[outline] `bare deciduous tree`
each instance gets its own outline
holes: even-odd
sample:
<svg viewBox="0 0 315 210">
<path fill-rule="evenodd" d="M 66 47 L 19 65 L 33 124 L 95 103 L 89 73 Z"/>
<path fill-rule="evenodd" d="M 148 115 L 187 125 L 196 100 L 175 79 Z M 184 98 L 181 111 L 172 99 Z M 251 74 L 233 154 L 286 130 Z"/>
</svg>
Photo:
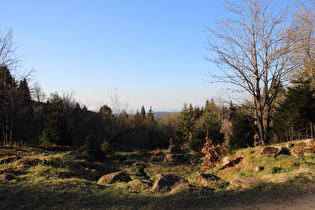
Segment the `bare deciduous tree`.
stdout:
<svg viewBox="0 0 315 210">
<path fill-rule="evenodd" d="M 286 32 L 286 26 L 288 18 L 288 8 L 282 9 L 275 5 L 274 1 L 254 0 L 246 0 L 236 3 L 229 1 L 225 4 L 225 8 L 233 15 L 231 17 L 218 20 L 215 28 L 206 28 L 210 35 L 208 38 L 208 49 L 216 54 L 216 57 L 207 59 L 217 65 L 224 74 L 218 75 L 210 75 L 214 79 L 208 82 L 222 82 L 231 84 L 236 86 L 238 90 L 249 93 L 254 104 L 255 114 L 258 125 L 257 133 L 262 144 L 267 144 L 269 139 L 268 134 L 271 118 L 273 106 L 279 90 L 286 76 L 294 67 L 291 58 L 291 43 Z"/>
<path fill-rule="evenodd" d="M 20 61 L 20 59 L 16 54 L 17 46 L 14 44 L 13 39 L 13 33 L 12 29 L 10 29 L 5 33 L 0 33 L 0 66 L 6 66 L 10 68 L 10 69 L 14 69 L 16 64 L 17 65 Z"/>
<path fill-rule="evenodd" d="M 294 73 L 293 75 L 294 79 L 297 75 L 305 74 L 303 75 L 312 78 L 313 85 L 315 85 L 315 16 L 314 12 L 315 6 L 315 0 L 308 0 L 306 3 L 298 2 L 297 7 L 298 8 L 294 15 L 294 19 L 291 27 L 289 31 L 292 41 L 294 44 L 294 54 L 296 57 L 295 62 L 296 60 L 299 67 Z"/>
<path fill-rule="evenodd" d="M 33 99 L 40 103 L 43 102 L 44 102 L 45 98 L 46 100 L 46 95 L 42 90 L 42 88 L 38 82 L 36 82 L 35 81 L 33 90 L 32 95 Z"/>
</svg>

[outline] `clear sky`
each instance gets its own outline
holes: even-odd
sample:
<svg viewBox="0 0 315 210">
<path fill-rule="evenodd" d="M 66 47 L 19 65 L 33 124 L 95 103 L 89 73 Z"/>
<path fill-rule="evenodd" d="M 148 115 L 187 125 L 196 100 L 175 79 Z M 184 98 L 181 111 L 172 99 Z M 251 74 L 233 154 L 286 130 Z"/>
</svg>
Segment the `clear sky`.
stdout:
<svg viewBox="0 0 315 210">
<path fill-rule="evenodd" d="M 128 103 L 128 109 L 135 110 L 143 105 L 147 108 L 152 105 L 153 111 L 169 111 L 180 110 L 184 102 L 202 106 L 207 99 L 220 96 L 220 88 L 204 81 L 208 72 L 218 70 L 213 64 L 205 60 L 204 56 L 209 56 L 209 51 L 205 50 L 207 34 L 202 26 L 212 26 L 217 18 L 225 16 L 221 1 L 217 0 L 0 0 L 0 30 L 5 31 L 13 27 L 14 40 L 19 47 L 18 53 L 24 57 L 22 64 L 24 68 L 35 70 L 34 76 L 48 95 L 53 92 L 74 91 L 76 100 L 93 110 L 97 110 L 102 104 L 110 104 L 110 95 L 117 90 L 121 103 Z"/>
</svg>

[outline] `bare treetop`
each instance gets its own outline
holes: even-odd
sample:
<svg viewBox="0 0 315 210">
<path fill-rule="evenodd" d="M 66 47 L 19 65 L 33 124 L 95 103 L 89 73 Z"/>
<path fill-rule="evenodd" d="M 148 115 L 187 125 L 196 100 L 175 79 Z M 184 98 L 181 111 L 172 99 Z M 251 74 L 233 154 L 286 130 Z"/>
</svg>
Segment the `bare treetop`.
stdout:
<svg viewBox="0 0 315 210">
<path fill-rule="evenodd" d="M 13 33 L 12 29 L 10 29 L 6 32 L 0 32 L 0 65 L 3 66 L 7 66 L 11 69 L 15 69 L 16 65 L 20 62 L 20 59 L 16 54 L 17 47 L 13 41 Z"/>
<path fill-rule="evenodd" d="M 217 65 L 221 70 L 224 75 L 211 75 L 212 79 L 210 82 L 222 82 L 234 85 L 238 90 L 248 92 L 252 97 L 256 112 L 256 116 L 259 127 L 258 133 L 263 144 L 268 143 L 267 131 L 269 126 L 271 111 L 279 89 L 285 81 L 287 74 L 291 72 L 295 66 L 292 60 L 292 43 L 287 32 L 289 7 L 282 9 L 272 1 L 256 0 L 246 0 L 236 3 L 229 1 L 225 4 L 225 8 L 233 15 L 229 17 L 216 21 L 216 28 L 207 28 L 210 35 L 208 38 L 208 49 L 216 55 L 207 59 Z"/>
</svg>

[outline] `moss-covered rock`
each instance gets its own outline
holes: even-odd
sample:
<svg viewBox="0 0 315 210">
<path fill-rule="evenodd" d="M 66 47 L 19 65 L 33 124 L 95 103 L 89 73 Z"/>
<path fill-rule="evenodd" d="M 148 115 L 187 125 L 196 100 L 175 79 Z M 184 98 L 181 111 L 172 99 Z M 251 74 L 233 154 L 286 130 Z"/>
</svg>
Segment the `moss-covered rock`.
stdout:
<svg viewBox="0 0 315 210">
<path fill-rule="evenodd" d="M 314 140 L 310 139 L 306 140 L 300 141 L 294 144 L 290 151 L 291 155 L 292 155 L 298 158 L 303 158 L 309 156 L 315 156 L 315 144 Z"/>
<path fill-rule="evenodd" d="M 110 184 L 117 182 L 127 182 L 131 181 L 131 179 L 129 175 L 124 172 L 120 171 L 118 172 L 117 172 L 109 174 L 103 176 L 98 180 L 97 184 L 101 185 Z"/>
</svg>

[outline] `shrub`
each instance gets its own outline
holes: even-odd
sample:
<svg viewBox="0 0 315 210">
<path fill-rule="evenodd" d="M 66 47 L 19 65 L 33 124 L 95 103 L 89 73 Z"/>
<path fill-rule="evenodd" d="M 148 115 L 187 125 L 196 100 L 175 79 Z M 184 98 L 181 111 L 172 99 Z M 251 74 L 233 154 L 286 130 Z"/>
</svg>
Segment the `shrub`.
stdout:
<svg viewBox="0 0 315 210">
<path fill-rule="evenodd" d="M 105 140 L 101 145 L 101 150 L 104 154 L 105 156 L 110 157 L 114 154 L 113 153 L 111 146 L 108 141 Z"/>
<path fill-rule="evenodd" d="M 205 158 L 204 156 L 202 166 L 201 170 L 207 170 L 212 168 L 214 164 L 216 164 L 224 154 L 225 154 L 226 150 L 225 146 L 221 145 L 217 145 L 217 146 L 212 143 L 212 140 L 207 140 L 205 144 L 202 149 L 202 153 L 206 154 L 205 155 Z"/>
<path fill-rule="evenodd" d="M 91 157 L 99 160 L 103 160 L 105 156 L 104 152 L 101 150 L 101 146 L 100 143 L 93 134 L 89 134 L 91 135 L 87 136 L 85 143 L 80 149 L 81 151 L 85 153 L 91 158 Z"/>
</svg>

